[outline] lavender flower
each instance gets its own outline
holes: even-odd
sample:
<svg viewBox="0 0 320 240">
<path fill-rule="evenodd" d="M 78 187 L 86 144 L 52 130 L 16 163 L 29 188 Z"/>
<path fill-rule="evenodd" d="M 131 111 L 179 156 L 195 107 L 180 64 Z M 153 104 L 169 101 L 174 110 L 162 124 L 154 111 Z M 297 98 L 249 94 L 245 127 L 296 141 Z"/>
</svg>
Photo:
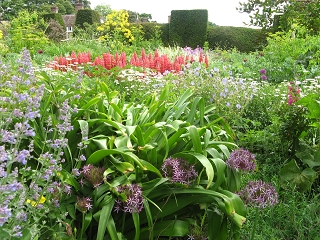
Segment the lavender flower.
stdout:
<svg viewBox="0 0 320 240">
<path fill-rule="evenodd" d="M 244 148 L 240 148 L 232 152 L 226 162 L 227 166 L 228 166 L 232 169 L 234 169 L 238 171 L 240 170 L 249 172 L 250 171 L 254 171 L 256 168 L 256 160 L 254 155 L 247 150 L 243 149 Z"/>
<path fill-rule="evenodd" d="M 245 188 L 238 192 L 238 195 L 243 199 L 246 204 L 251 205 L 258 208 L 266 208 L 266 207 L 275 205 L 278 201 L 278 195 L 274 186 L 268 183 L 266 183 L 260 180 L 256 180 L 258 181 L 250 181 L 245 187 Z"/>
<path fill-rule="evenodd" d="M 142 195 L 142 188 L 137 184 L 129 184 L 125 185 L 121 185 L 116 188 L 117 192 L 120 194 L 124 194 L 126 199 L 124 200 L 126 201 L 116 200 L 115 211 L 118 212 L 120 211 L 132 213 L 135 212 L 141 212 L 143 208 L 143 201 L 144 199 Z"/>
<path fill-rule="evenodd" d="M 186 160 L 178 158 L 176 158 L 168 157 L 164 162 L 161 168 L 162 171 L 165 177 L 170 178 L 171 182 L 184 184 L 189 185 L 196 179 L 198 175 L 194 167 L 194 165 L 189 164 Z"/>
</svg>

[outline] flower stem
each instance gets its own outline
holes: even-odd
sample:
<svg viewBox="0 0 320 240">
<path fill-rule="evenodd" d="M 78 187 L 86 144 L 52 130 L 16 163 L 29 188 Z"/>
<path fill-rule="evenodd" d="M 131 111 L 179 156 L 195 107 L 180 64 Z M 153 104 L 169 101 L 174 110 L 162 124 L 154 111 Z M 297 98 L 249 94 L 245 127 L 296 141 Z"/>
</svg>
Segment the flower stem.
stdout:
<svg viewBox="0 0 320 240">
<path fill-rule="evenodd" d="M 256 210 L 254 224 L 251 234 L 250 240 L 253 240 L 254 238 L 255 233 L 256 229 L 257 221 L 258 223 L 259 213 L 259 208 L 256 208 Z"/>
</svg>

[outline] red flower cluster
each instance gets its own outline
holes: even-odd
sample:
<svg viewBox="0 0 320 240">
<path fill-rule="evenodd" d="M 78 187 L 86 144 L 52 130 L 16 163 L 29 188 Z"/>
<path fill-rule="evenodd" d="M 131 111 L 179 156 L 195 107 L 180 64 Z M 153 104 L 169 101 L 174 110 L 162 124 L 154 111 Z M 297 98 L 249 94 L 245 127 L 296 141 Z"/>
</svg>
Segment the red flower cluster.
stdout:
<svg viewBox="0 0 320 240">
<path fill-rule="evenodd" d="M 79 53 L 77 56 L 73 50 L 70 57 L 63 57 L 61 54 L 60 57 L 55 57 L 53 62 L 50 62 L 47 67 L 57 70 L 65 71 L 69 69 L 77 70 L 79 65 L 88 64 L 92 66 L 101 66 L 104 68 L 109 70 L 116 67 L 124 68 L 127 64 L 127 57 L 125 51 L 118 55 L 118 51 L 114 56 L 110 53 L 105 53 L 100 57 L 96 57 L 92 62 L 90 51 L 87 53 Z M 177 56 L 172 63 L 168 56 L 164 54 L 160 55 L 157 50 L 153 53 L 146 54 L 143 48 L 139 57 L 135 51 L 129 62 L 131 66 L 147 68 L 153 69 L 162 74 L 166 71 L 170 71 L 179 72 L 182 70 L 182 66 L 196 61 L 192 55 L 182 56 L 183 55 Z M 200 52 L 198 61 L 201 63 L 204 62 L 208 68 L 208 55 L 203 56 L 202 52 Z"/>
</svg>

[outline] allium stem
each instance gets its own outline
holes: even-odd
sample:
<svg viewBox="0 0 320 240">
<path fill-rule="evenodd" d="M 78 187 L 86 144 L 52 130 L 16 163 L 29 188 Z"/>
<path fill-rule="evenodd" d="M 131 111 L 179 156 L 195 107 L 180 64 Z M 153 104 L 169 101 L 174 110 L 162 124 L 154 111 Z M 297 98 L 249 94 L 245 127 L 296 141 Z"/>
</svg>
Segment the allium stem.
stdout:
<svg viewBox="0 0 320 240">
<path fill-rule="evenodd" d="M 254 240 L 255 233 L 256 229 L 256 226 L 258 221 L 260 210 L 259 208 L 256 208 L 256 210 L 254 224 L 251 234 L 250 240 Z"/>
</svg>

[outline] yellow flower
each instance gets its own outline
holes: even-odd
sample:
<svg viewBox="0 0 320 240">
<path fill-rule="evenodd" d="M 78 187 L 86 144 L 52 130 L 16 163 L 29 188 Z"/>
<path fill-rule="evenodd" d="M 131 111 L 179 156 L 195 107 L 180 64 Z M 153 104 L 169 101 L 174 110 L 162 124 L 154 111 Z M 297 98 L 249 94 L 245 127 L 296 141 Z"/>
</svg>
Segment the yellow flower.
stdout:
<svg viewBox="0 0 320 240">
<path fill-rule="evenodd" d="M 98 26 L 97 29 L 97 31 L 103 31 L 104 29 L 102 26 Z"/>
<path fill-rule="evenodd" d="M 29 203 L 34 207 L 38 206 L 38 204 L 43 204 L 46 200 L 46 198 L 42 195 L 38 201 L 39 202 L 33 201 L 32 201 L 29 199 L 26 200 L 27 203 Z"/>
</svg>

